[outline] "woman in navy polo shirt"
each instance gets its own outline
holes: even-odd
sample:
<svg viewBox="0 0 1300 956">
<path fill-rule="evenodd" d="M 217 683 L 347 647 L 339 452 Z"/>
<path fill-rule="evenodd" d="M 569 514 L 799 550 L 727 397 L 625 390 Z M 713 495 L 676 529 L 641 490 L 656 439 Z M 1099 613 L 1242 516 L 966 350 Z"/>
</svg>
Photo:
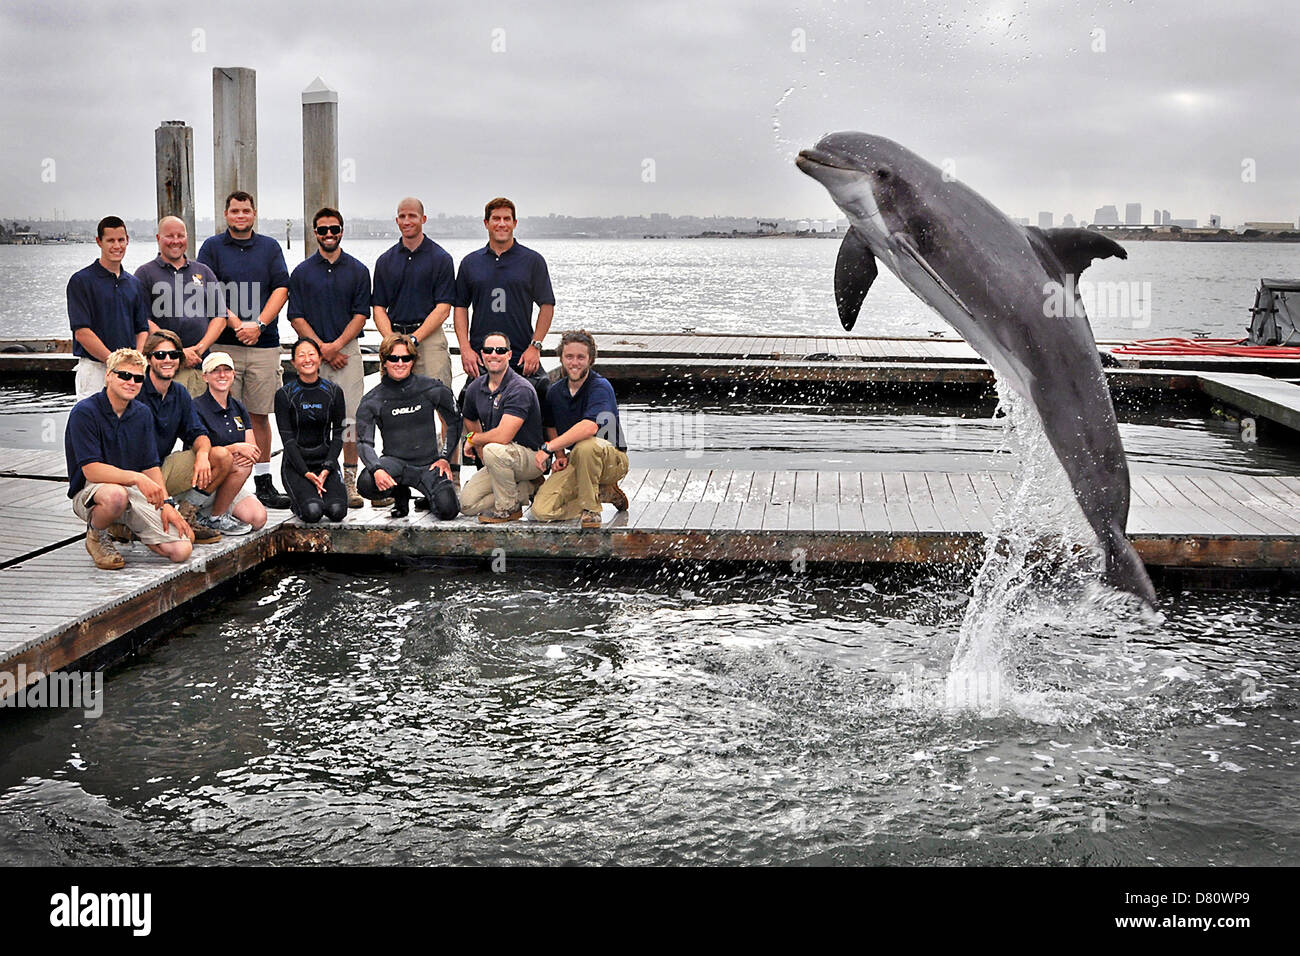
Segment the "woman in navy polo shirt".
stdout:
<svg viewBox="0 0 1300 956">
<path fill-rule="evenodd" d="M 342 480 L 339 457 L 343 445 L 345 404 L 342 388 L 335 383 L 320 377 L 321 349 L 315 339 L 301 338 L 292 346 L 292 362 L 298 377 L 287 382 L 275 394 L 275 416 L 283 447 L 282 477 L 294 513 L 308 523 L 316 523 L 324 516 L 337 523 L 347 515 L 347 493 Z"/>
<path fill-rule="evenodd" d="M 234 463 L 230 478 L 214 495 L 211 513 L 218 518 L 232 518 L 235 522 L 259 531 L 267 521 L 266 507 L 243 486 L 261 454 L 254 440 L 249 414 L 241 402 L 229 395 L 235 376 L 234 363 L 228 352 L 209 352 L 201 366 L 207 390 L 192 402 L 214 446 L 225 446 L 231 452 Z M 224 532 L 224 522 L 217 527 L 225 533 L 248 533 L 237 531 Z M 233 494 L 228 488 L 238 489 Z"/>
</svg>

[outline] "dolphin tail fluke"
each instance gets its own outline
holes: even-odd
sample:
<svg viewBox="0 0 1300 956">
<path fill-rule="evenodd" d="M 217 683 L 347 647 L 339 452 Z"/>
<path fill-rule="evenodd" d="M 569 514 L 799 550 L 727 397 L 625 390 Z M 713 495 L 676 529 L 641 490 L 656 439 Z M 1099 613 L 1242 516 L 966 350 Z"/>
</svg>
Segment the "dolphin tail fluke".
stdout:
<svg viewBox="0 0 1300 956">
<path fill-rule="evenodd" d="M 837 256 L 834 280 L 834 291 L 841 324 L 847 332 L 852 330 L 866 296 L 879 271 L 874 256 L 864 237 L 854 227 L 850 227 L 842 243 Z"/>
<path fill-rule="evenodd" d="M 1102 546 L 1105 552 L 1106 567 L 1104 578 L 1106 584 L 1137 596 L 1154 609 L 1157 603 L 1155 591 L 1145 567 L 1132 545 L 1122 531 L 1113 528 L 1109 534 L 1103 536 Z"/>
</svg>

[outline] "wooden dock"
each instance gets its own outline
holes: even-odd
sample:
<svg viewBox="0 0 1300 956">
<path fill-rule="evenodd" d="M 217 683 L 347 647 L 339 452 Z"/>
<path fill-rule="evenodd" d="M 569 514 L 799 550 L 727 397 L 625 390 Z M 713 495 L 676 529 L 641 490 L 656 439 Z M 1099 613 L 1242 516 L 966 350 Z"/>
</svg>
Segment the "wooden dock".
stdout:
<svg viewBox="0 0 1300 956">
<path fill-rule="evenodd" d="M 977 561 L 996 516 L 1013 489 L 1008 472 L 905 472 L 757 471 L 722 469 L 634 469 L 623 483 L 632 507 L 622 515 L 606 504 L 602 530 L 583 531 L 576 522 L 485 525 L 464 517 L 445 523 L 418 512 L 397 521 L 370 506 L 353 512 L 338 526 L 308 526 L 277 511 L 262 532 L 196 548 L 189 562 L 175 566 L 137 543 L 123 548 L 128 566 L 117 572 L 95 570 L 83 546 L 84 528 L 71 514 L 58 453 L 0 451 L 8 463 L 0 492 L 5 503 L 0 578 L 0 671 L 30 675 L 70 667 L 90 655 L 110 655 L 115 641 L 205 596 L 219 585 L 275 559 L 322 554 L 494 558 L 681 560 L 712 562 L 959 564 Z M 1300 478 L 1199 474 L 1134 476 L 1129 533 L 1143 561 L 1154 567 L 1238 569 L 1300 568 Z"/>
</svg>

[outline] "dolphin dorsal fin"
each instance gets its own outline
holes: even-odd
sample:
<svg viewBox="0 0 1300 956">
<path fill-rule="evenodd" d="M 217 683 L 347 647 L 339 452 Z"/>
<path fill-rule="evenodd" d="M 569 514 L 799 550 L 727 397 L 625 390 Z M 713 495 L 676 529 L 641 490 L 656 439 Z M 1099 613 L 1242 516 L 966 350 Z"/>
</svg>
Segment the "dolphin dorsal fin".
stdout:
<svg viewBox="0 0 1300 956">
<path fill-rule="evenodd" d="M 1067 276 L 1073 276 L 1076 280 L 1094 259 L 1116 257 L 1127 260 L 1127 254 L 1123 247 L 1111 239 L 1094 230 L 1075 228 L 1056 228 L 1044 230 L 1036 227 L 1026 227 L 1031 240 L 1042 259 L 1042 251 L 1039 247 L 1040 242 L 1050 249 L 1063 268 Z M 1051 262 L 1044 262 L 1051 272 Z"/>
<path fill-rule="evenodd" d="M 846 331 L 852 330 L 866 296 L 879 271 L 873 253 L 862 234 L 850 226 L 837 255 L 834 280 L 834 292 L 841 323 Z"/>
</svg>

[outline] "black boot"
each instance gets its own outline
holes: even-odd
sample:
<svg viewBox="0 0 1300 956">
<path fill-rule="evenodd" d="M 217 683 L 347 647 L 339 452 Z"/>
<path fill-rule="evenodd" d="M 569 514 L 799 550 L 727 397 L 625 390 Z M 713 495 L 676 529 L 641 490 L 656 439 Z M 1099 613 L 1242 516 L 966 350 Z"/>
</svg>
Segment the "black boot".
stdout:
<svg viewBox="0 0 1300 956">
<path fill-rule="evenodd" d="M 289 509 L 291 503 L 289 497 L 278 491 L 272 483 L 272 476 L 269 474 L 255 475 L 256 498 L 268 509 Z"/>
<path fill-rule="evenodd" d="M 389 513 L 390 518 L 400 518 L 408 516 L 411 493 L 409 488 L 403 485 L 399 485 L 390 490 L 395 503 Z"/>
</svg>

